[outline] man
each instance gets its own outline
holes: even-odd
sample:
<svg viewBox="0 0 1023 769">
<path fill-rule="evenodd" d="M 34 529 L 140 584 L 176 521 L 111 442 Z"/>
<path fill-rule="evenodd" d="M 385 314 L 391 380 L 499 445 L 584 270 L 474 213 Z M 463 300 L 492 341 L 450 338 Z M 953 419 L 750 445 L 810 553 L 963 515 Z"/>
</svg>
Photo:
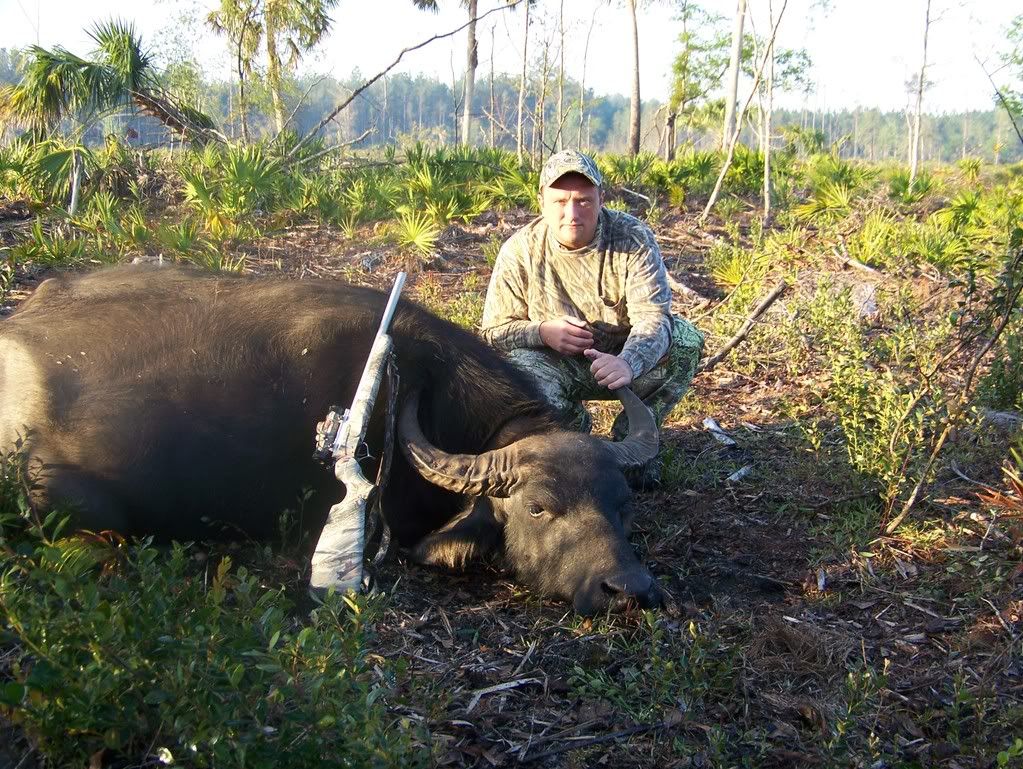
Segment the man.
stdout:
<svg viewBox="0 0 1023 769">
<path fill-rule="evenodd" d="M 653 411 L 659 426 L 688 389 L 703 349 L 703 336 L 694 326 L 670 313 L 671 297 L 665 267 L 651 229 L 633 216 L 603 207 L 602 178 L 592 158 L 572 149 L 553 154 L 541 172 L 539 199 L 541 216 L 514 234 L 500 249 L 489 286 L 482 321 L 482 336 L 538 381 L 544 394 L 561 413 L 566 423 L 588 433 L 592 421 L 581 401 L 613 398 L 609 391 L 629 385 Z M 633 480 L 642 489 L 658 485 L 661 465 L 656 459 Z M 621 413 L 612 427 L 612 435 L 620 439 L 628 430 Z"/>
</svg>

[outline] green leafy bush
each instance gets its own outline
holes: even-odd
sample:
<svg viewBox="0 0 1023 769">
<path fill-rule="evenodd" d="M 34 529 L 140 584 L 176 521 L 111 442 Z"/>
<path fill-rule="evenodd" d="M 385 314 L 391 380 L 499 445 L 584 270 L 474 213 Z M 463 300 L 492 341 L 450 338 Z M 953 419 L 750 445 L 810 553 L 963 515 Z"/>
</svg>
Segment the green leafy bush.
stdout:
<svg viewBox="0 0 1023 769">
<path fill-rule="evenodd" d="M 936 184 L 932 176 L 921 170 L 911 182 L 909 170 L 899 169 L 892 174 L 889 184 L 889 195 L 894 200 L 908 206 L 919 203 L 930 194 L 936 190 Z"/>
<path fill-rule="evenodd" d="M 0 673 L 0 709 L 25 731 L 51 766 L 83 766 L 101 750 L 132 764 L 154 762 L 184 766 L 254 767 L 301 766 L 425 766 L 429 756 L 417 748 L 412 728 L 389 714 L 383 701 L 388 685 L 373 673 L 364 656 L 366 621 L 374 612 L 373 602 L 332 595 L 304 621 L 292 617 L 293 607 L 280 588 L 265 588 L 257 576 L 223 558 L 207 577 L 200 573 L 189 549 L 178 544 L 167 554 L 146 545 L 127 545 L 94 539 L 37 537 L 5 549 L 0 578 L 0 602 L 7 650 Z"/>
</svg>

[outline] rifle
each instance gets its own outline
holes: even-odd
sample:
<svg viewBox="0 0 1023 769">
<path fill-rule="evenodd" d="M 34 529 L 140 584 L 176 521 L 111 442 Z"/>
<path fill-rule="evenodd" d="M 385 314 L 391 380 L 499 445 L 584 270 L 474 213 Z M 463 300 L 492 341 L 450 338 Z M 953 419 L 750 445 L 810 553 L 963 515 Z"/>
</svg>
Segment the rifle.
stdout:
<svg viewBox="0 0 1023 769">
<path fill-rule="evenodd" d="M 363 583 L 363 561 L 367 499 L 376 487 L 365 478 L 357 460 L 357 452 L 362 445 L 393 343 L 388 331 L 406 276 L 403 271 L 396 278 L 350 408 L 339 415 L 337 406 L 332 407 L 325 420 L 317 426 L 317 448 L 314 456 L 326 462 L 334 462 L 334 475 L 347 489 L 343 500 L 331 507 L 312 557 L 310 587 L 315 592 L 322 592 L 333 586 L 339 591 L 362 589 Z"/>
</svg>

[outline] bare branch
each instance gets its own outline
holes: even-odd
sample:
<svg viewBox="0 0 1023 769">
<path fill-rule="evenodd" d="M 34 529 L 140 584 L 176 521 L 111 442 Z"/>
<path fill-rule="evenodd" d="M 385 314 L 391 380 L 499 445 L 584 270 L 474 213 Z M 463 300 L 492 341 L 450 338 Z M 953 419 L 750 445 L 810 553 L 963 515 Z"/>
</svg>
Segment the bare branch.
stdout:
<svg viewBox="0 0 1023 769">
<path fill-rule="evenodd" d="M 698 367 L 697 371 L 701 373 L 710 371 L 733 349 L 745 340 L 756 321 L 784 292 L 788 288 L 788 284 L 783 280 L 763 299 L 746 320 L 738 332 L 713 356 Z"/>
<path fill-rule="evenodd" d="M 477 21 L 487 17 L 493 13 L 515 7 L 524 0 L 511 0 L 504 6 L 496 7 L 479 16 L 473 18 L 451 31 L 433 36 L 418 44 L 403 49 L 392 63 L 354 90 L 350 96 L 337 106 L 326 116 L 291 149 L 285 159 L 290 160 L 297 154 L 300 149 L 360 95 L 364 91 L 398 65 L 406 54 L 422 48 L 435 41 L 453 36 Z"/>
<path fill-rule="evenodd" d="M 991 74 L 987 70 L 979 58 L 975 55 L 975 59 L 988 78 L 990 83 L 1003 107 L 1019 139 L 1023 144 L 1023 133 L 1016 122 L 1011 109 L 1001 91 L 995 83 Z"/>
</svg>

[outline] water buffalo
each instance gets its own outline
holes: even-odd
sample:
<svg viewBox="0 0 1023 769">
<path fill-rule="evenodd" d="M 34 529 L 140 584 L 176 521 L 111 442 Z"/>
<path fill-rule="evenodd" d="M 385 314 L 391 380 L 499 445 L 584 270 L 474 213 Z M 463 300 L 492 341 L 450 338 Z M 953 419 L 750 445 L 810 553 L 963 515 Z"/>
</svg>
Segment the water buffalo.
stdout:
<svg viewBox="0 0 1023 769">
<path fill-rule="evenodd" d="M 301 489 L 315 491 L 304 509 L 305 524 L 317 533 L 329 506 L 344 493 L 331 473 L 311 460 L 313 427 L 333 402 L 350 402 L 386 298 L 377 291 L 320 280 L 288 281 L 231 276 L 166 267 L 132 266 L 46 280 L 0 327 L 0 450 L 9 451 L 19 439 L 39 475 L 36 505 L 70 504 L 82 528 L 189 541 L 242 530 L 254 538 L 273 538 L 281 511 L 294 507 Z M 629 490 L 622 471 L 655 455 L 658 435 L 650 413 L 629 391 L 621 396 L 631 423 L 630 437 L 618 444 L 562 429 L 527 378 L 475 336 L 403 300 L 391 328 L 401 381 L 398 452 L 381 502 L 395 539 L 422 562 L 456 568 L 489 551 L 498 550 L 521 582 L 571 601 L 579 612 L 590 613 L 631 598 L 646 607 L 660 602 L 659 588 L 627 543 Z M 377 457 L 383 441 L 382 397 L 366 437 L 370 454 Z"/>
</svg>

